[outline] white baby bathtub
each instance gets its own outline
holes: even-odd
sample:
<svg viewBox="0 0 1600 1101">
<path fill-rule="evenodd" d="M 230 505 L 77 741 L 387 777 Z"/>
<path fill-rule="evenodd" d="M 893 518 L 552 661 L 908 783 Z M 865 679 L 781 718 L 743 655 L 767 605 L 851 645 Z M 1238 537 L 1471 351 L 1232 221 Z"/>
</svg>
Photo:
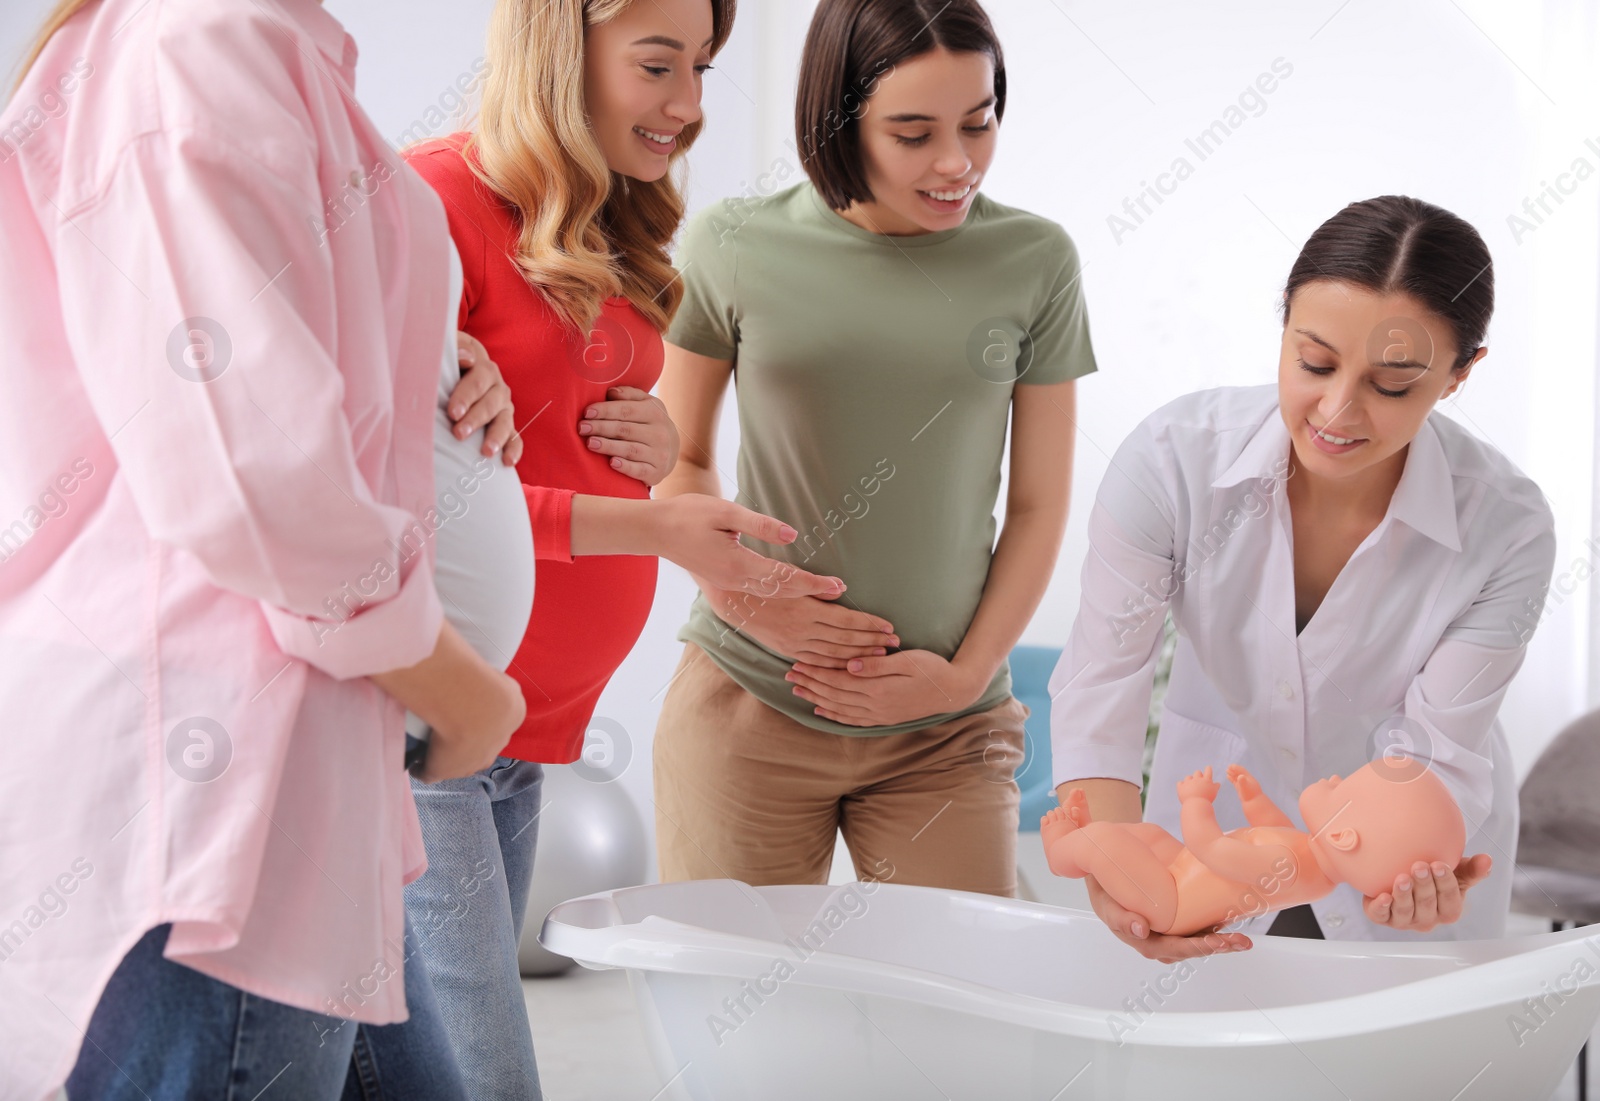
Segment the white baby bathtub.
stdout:
<svg viewBox="0 0 1600 1101">
<path fill-rule="evenodd" d="M 1251 950 L 1171 966 L 1145 960 L 1113 937 L 1092 913 L 976 894 L 888 884 L 752 887 L 730 879 L 626 888 L 567 901 L 550 911 L 539 938 L 546 947 L 592 968 L 627 968 L 665 1090 L 658 1096 L 701 1101 L 916 1101 L 920 1099 L 1167 1101 L 1548 1101 L 1600 1014 L 1600 932 L 1584 929 L 1497 941 L 1354 944 L 1258 936 Z"/>
</svg>

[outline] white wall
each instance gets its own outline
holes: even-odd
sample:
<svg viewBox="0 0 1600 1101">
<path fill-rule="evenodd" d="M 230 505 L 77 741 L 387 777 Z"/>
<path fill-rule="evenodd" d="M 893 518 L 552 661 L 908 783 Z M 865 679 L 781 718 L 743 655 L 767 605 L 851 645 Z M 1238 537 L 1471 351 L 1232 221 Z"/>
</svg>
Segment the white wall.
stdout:
<svg viewBox="0 0 1600 1101">
<path fill-rule="evenodd" d="M 1589 642 L 1600 604 L 1583 573 L 1595 516 L 1597 257 L 1600 252 L 1600 175 L 1558 177 L 1580 159 L 1600 170 L 1600 83 L 1594 5 L 1578 1 L 1286 5 L 1258 0 L 1198 4 L 1164 0 L 1135 5 L 1038 0 L 991 0 L 989 7 L 1007 50 L 1012 92 L 989 194 L 1056 219 L 1074 235 L 1086 263 L 1084 279 L 1101 372 L 1080 384 L 1081 428 L 1068 539 L 1049 592 L 1023 641 L 1061 644 L 1075 612 L 1086 511 L 1110 453 L 1138 419 L 1168 396 L 1210 385 L 1271 381 L 1276 363 L 1278 293 L 1301 241 L 1347 201 L 1393 191 L 1414 194 L 1454 210 L 1480 228 L 1496 258 L 1498 303 L 1489 356 L 1447 412 L 1503 450 L 1546 489 L 1561 527 L 1557 574 L 1571 581 L 1537 636 L 1503 713 L 1521 771 L 1562 723 L 1597 702 L 1599 652 Z M 725 195 L 773 191 L 775 165 L 797 179 L 791 150 L 793 74 L 812 4 L 807 0 L 746 0 L 732 41 L 705 84 L 709 128 L 691 158 L 691 207 Z M 400 135 L 434 107 L 450 110 L 449 87 L 479 59 L 490 0 L 329 0 L 362 46 L 358 94 L 387 134 Z M 674 641 L 693 590 L 680 570 L 664 564 L 656 606 L 641 641 L 602 699 L 598 713 L 626 729 L 633 761 L 621 780 L 649 815 L 649 753 L 655 717 L 681 646 Z M 1293 72 L 1203 161 L 1187 145 L 1281 57 Z M 1183 156 L 1194 171 L 1130 231 L 1116 232 L 1107 220 Z M 0 12 L 0 57 L 16 56 L 41 0 L 9 0 Z M 1517 235 L 1507 221 L 1551 182 L 1572 191 L 1534 231 Z M 723 425 L 720 467 L 732 471 L 737 428 Z"/>
</svg>

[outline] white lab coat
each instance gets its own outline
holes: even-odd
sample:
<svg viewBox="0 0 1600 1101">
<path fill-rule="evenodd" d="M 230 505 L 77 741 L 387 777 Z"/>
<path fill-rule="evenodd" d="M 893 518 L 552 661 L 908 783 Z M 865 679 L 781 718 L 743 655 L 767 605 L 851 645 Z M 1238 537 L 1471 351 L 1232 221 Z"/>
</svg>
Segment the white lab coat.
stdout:
<svg viewBox="0 0 1600 1101">
<path fill-rule="evenodd" d="M 1220 784 L 1216 816 L 1224 831 L 1248 824 L 1224 771 L 1234 761 L 1248 767 L 1274 802 L 1303 830 L 1297 797 L 1306 785 L 1330 774 L 1346 776 L 1390 747 L 1430 760 L 1467 818 L 1467 855 L 1487 851 L 1495 863 L 1489 879 L 1470 890 L 1461 920 L 1424 934 L 1391 930 L 1365 918 L 1360 892 L 1343 884 L 1312 906 L 1328 939 L 1469 939 L 1504 935 L 1519 820 L 1515 779 L 1497 711 L 1543 608 L 1556 551 L 1552 513 L 1539 488 L 1496 450 L 1437 412 L 1428 417 L 1409 447 L 1403 474 L 1383 520 L 1355 551 L 1302 633 L 1295 635 L 1292 534 L 1286 487 L 1290 438 L 1279 411 L 1276 385 L 1214 389 L 1181 397 L 1149 415 L 1117 450 L 1092 508 L 1079 614 L 1050 684 L 1054 783 L 1103 776 L 1141 784 L 1144 735 L 1164 617 L 1169 607 L 1179 634 L 1144 815 L 1182 838 L 1175 784 L 1208 763 Z M 1264 912 L 1238 928 L 1264 934 L 1273 914 Z"/>
</svg>

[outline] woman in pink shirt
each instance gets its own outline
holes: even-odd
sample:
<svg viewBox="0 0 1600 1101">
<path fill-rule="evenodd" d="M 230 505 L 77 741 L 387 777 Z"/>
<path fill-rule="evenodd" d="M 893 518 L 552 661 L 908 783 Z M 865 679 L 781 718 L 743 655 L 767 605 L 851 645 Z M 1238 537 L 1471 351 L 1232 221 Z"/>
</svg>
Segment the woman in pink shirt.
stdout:
<svg viewBox="0 0 1600 1101">
<path fill-rule="evenodd" d="M 441 358 L 453 350 L 447 232 L 439 200 L 397 157 L 352 99 L 355 44 L 313 0 L 65 0 L 52 15 L 0 125 L 0 341 L 0 707 L 21 727 L 0 778 L 0 1035 L 0 1098 L 41 1099 L 67 1082 L 72 1097 L 339 1097 L 358 1023 L 406 1020 L 402 886 L 426 867 L 403 758 L 406 707 L 434 729 L 429 776 L 464 776 L 488 764 L 524 715 L 519 690 L 444 623 L 433 579 L 433 424 Z M 506 411 L 504 386 L 493 386 L 468 428 Z"/>
<path fill-rule="evenodd" d="M 406 709 L 431 736 L 423 781 L 470 776 L 489 766 L 526 710 L 497 653 L 521 637 L 531 596 L 532 554 L 520 484 L 465 451 L 519 457 L 506 387 L 484 351 L 459 385 L 452 333 L 463 278 L 437 197 L 397 157 L 353 100 L 355 45 L 314 0 L 62 0 L 49 17 L 0 126 L 0 329 L 9 351 L 0 402 L 0 704 L 27 729 L 0 776 L 0 943 L 0 1101 L 50 1095 L 65 1077 L 72 1098 L 339 1097 L 359 1024 L 409 1023 L 407 1035 L 436 1073 L 407 1097 L 463 1096 L 425 973 L 404 975 L 410 944 L 400 890 L 427 867 L 403 759 Z M 753 586 L 778 565 L 744 550 L 732 571 Z M 741 534 L 706 520 L 704 540 Z"/>
</svg>

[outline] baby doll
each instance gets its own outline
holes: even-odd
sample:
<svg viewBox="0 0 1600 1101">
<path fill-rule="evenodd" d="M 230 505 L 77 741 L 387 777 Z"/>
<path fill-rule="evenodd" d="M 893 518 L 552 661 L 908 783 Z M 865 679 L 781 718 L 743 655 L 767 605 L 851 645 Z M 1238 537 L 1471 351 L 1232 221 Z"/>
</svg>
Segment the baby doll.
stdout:
<svg viewBox="0 0 1600 1101">
<path fill-rule="evenodd" d="M 1309 833 L 1300 831 L 1264 793 L 1251 773 L 1235 763 L 1226 770 L 1251 825 L 1225 833 L 1218 826 L 1213 803 L 1219 789 L 1209 766 L 1178 782 L 1183 843 L 1157 824 L 1091 821 L 1082 789 L 1071 790 L 1064 806 L 1053 809 L 1040 820 L 1047 860 L 1054 874 L 1075 878 L 1091 874 L 1119 905 L 1144 917 L 1151 932 L 1184 936 L 1323 897 L 1339 883 L 1349 883 L 1369 897 L 1391 889 L 1396 877 L 1421 860 L 1457 867 L 1465 846 L 1465 826 L 1458 807 L 1442 782 L 1423 764 L 1412 759 L 1384 757 L 1363 766 L 1342 782 L 1337 775 L 1315 782 L 1303 791 L 1298 803 Z"/>
</svg>

